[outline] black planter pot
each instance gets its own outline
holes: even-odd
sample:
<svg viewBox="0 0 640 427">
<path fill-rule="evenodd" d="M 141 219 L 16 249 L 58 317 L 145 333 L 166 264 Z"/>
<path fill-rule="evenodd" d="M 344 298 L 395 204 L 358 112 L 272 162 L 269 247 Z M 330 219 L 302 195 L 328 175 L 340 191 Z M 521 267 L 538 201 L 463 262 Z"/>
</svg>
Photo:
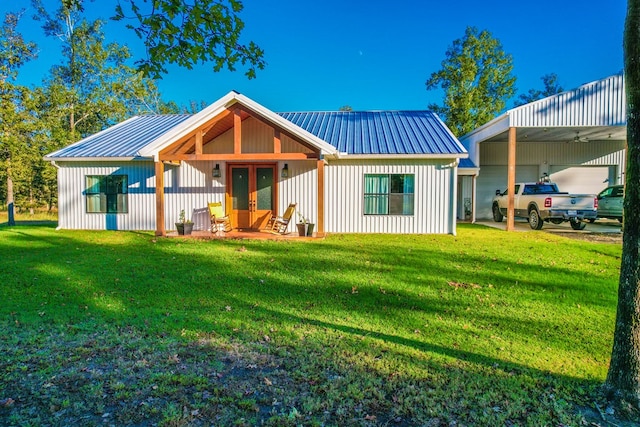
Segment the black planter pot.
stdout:
<svg viewBox="0 0 640 427">
<path fill-rule="evenodd" d="M 193 223 L 175 223 L 176 227 L 177 230 L 179 235 L 191 235 L 192 233 L 193 227 Z"/>
<path fill-rule="evenodd" d="M 307 226 L 306 236 L 313 236 L 313 233 L 315 225 L 314 223 L 308 223 Z"/>
<path fill-rule="evenodd" d="M 185 223 L 184 226 L 184 235 L 191 235 L 192 233 L 193 227 L 193 223 Z"/>
<path fill-rule="evenodd" d="M 298 233 L 300 237 L 303 237 L 307 235 L 307 224 L 305 223 L 298 223 L 297 225 Z"/>
</svg>

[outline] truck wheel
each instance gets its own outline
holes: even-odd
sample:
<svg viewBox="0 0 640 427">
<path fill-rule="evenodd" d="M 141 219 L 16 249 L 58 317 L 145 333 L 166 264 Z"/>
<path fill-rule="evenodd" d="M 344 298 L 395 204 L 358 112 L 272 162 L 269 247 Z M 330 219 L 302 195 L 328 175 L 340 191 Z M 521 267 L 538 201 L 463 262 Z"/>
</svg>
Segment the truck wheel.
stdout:
<svg viewBox="0 0 640 427">
<path fill-rule="evenodd" d="M 570 221 L 571 228 L 574 230 L 582 230 L 586 227 L 586 223 L 583 222 L 578 220 L 572 219 Z"/>
<path fill-rule="evenodd" d="M 532 229 L 537 230 L 541 230 L 543 226 L 543 222 L 539 216 L 539 214 L 537 210 L 536 209 L 532 209 L 529 213 L 529 224 L 531 228 Z"/>
<path fill-rule="evenodd" d="M 498 204 L 494 204 L 492 208 L 493 218 L 495 222 L 502 222 L 504 217 L 501 212 L 499 208 Z"/>
</svg>

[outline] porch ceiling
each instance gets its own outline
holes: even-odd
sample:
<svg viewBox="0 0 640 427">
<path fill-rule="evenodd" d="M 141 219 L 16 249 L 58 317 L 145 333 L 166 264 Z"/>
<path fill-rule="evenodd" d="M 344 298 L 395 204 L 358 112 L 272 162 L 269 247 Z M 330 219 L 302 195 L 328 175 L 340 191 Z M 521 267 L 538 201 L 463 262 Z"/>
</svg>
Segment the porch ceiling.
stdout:
<svg viewBox="0 0 640 427">
<path fill-rule="evenodd" d="M 524 143 L 528 141 L 535 142 L 582 142 L 612 140 L 626 140 L 626 126 L 593 126 L 589 127 L 518 127 L 516 130 L 516 139 L 518 143 Z M 508 142 L 508 130 L 505 131 L 481 142 Z M 578 135 L 578 140 L 575 139 Z"/>
</svg>

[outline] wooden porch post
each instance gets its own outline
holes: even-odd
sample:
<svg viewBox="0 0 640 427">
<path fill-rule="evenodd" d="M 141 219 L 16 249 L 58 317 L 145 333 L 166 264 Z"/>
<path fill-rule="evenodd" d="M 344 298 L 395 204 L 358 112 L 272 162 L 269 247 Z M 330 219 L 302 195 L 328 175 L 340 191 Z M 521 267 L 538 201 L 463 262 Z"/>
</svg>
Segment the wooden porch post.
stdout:
<svg viewBox="0 0 640 427">
<path fill-rule="evenodd" d="M 156 227 L 155 236 L 166 236 L 164 212 L 164 164 L 160 161 L 155 161 L 155 174 L 156 196 Z"/>
<path fill-rule="evenodd" d="M 514 231 L 515 227 L 514 220 L 514 201 L 516 161 L 516 127 L 509 127 L 508 134 L 508 173 L 507 180 L 508 178 L 507 187 L 507 222 L 506 231 Z"/>
<path fill-rule="evenodd" d="M 317 229 L 317 234 L 320 235 L 324 234 L 324 192 L 325 194 L 324 185 L 324 169 L 325 165 L 323 159 L 319 159 L 317 162 L 317 181 L 318 179 L 317 188 L 317 204 L 318 208 Z"/>
<path fill-rule="evenodd" d="M 234 115 L 234 127 L 233 131 L 234 139 L 234 154 L 240 154 L 242 151 L 242 133 L 241 129 L 242 127 L 241 123 L 242 123 L 240 112 L 240 109 L 236 108 L 233 113 Z"/>
</svg>

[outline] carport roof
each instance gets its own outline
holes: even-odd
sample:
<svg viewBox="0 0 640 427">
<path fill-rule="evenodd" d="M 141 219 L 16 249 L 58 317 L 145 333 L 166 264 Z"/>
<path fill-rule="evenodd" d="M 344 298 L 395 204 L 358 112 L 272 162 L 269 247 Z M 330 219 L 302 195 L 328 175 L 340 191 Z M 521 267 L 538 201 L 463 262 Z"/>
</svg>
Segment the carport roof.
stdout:
<svg viewBox="0 0 640 427">
<path fill-rule="evenodd" d="M 618 74 L 583 85 L 576 89 L 564 92 L 527 104 L 511 109 L 484 125 L 461 137 L 460 141 L 467 147 L 473 144 L 485 142 L 507 142 L 509 127 L 516 127 L 516 140 L 520 142 L 527 141 L 548 142 L 590 141 L 611 139 L 618 140 L 626 140 L 626 103 L 623 74 Z"/>
</svg>

